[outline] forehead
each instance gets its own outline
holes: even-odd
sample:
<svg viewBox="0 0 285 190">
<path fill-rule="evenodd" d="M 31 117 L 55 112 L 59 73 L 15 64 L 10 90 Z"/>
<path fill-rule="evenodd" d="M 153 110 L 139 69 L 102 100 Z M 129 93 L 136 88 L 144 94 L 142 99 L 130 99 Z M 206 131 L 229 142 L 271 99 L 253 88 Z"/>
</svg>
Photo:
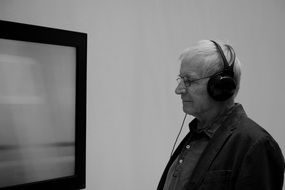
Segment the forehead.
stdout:
<svg viewBox="0 0 285 190">
<path fill-rule="evenodd" d="M 204 67 L 203 63 L 197 58 L 194 57 L 190 58 L 183 58 L 181 62 L 180 71 L 180 75 L 183 76 L 187 76 L 195 78 L 200 77 L 201 77 L 203 73 Z"/>
</svg>

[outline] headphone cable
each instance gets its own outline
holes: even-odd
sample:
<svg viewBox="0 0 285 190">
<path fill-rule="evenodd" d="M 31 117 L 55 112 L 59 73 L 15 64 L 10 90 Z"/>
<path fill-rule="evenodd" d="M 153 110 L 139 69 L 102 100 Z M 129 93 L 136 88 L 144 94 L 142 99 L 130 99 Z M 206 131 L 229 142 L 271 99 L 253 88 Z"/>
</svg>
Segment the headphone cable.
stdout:
<svg viewBox="0 0 285 190">
<path fill-rule="evenodd" d="M 187 116 L 187 112 L 185 115 L 181 126 L 179 132 L 177 136 L 174 144 L 171 152 L 170 157 L 173 155 L 173 152 L 178 139 L 181 133 L 185 120 Z"/>
</svg>

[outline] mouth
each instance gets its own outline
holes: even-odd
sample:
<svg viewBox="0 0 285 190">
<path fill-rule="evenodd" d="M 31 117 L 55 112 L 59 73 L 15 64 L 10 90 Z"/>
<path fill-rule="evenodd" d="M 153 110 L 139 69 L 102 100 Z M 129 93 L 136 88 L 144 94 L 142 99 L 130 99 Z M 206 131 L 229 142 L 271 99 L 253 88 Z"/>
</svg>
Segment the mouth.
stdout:
<svg viewBox="0 0 285 190">
<path fill-rule="evenodd" d="M 187 100 L 183 100 L 181 101 L 186 103 L 189 102 L 193 102 L 188 100 Z"/>
</svg>

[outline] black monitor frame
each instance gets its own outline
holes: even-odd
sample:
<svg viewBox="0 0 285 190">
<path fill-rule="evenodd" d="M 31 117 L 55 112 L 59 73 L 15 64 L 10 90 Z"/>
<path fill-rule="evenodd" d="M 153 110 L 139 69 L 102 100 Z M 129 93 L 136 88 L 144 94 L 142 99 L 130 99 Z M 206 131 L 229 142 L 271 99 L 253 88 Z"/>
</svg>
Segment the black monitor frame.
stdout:
<svg viewBox="0 0 285 190">
<path fill-rule="evenodd" d="M 0 190 L 14 190 L 27 189 L 31 190 L 60 189 L 65 189 L 72 190 L 85 188 L 86 180 L 86 83 L 87 61 L 87 34 L 85 33 L 70 31 L 65 30 L 32 25 L 7 21 L 0 21 L 0 38 L 5 39 L 23 41 L 64 46 L 68 46 L 76 48 L 76 81 L 75 88 L 76 86 L 75 99 L 75 175 L 70 176 L 23 184 L 0 188 Z"/>
</svg>

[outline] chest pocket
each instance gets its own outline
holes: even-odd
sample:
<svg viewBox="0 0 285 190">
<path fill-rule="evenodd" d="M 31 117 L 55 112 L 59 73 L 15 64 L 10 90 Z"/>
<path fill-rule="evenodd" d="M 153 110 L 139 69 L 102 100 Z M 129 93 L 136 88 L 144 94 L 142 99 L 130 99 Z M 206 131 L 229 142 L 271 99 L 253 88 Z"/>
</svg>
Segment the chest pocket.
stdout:
<svg viewBox="0 0 285 190">
<path fill-rule="evenodd" d="M 217 170 L 215 171 L 210 171 L 206 173 L 205 177 L 202 182 L 200 188 L 197 189 L 201 190 L 229 190 L 230 188 L 230 183 L 232 170 Z"/>
</svg>

